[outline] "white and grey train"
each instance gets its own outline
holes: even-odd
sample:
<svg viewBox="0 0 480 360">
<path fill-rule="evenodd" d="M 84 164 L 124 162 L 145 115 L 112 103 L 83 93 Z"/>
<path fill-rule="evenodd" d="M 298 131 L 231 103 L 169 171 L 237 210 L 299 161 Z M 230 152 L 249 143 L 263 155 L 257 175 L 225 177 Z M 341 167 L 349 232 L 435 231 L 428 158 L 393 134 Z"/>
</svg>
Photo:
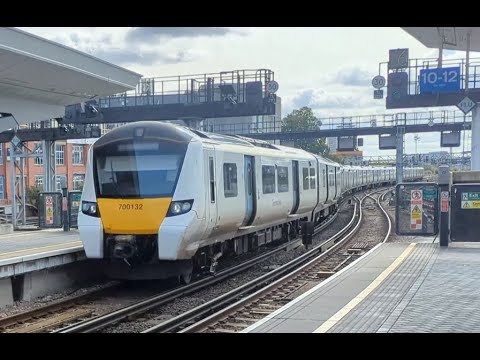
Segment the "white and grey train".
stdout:
<svg viewBox="0 0 480 360">
<path fill-rule="evenodd" d="M 337 208 L 339 199 L 346 193 L 395 181 L 395 167 L 364 167 L 344 166 L 300 149 L 276 145 L 236 136 L 227 136 L 202 132 L 162 122 L 137 122 L 114 129 L 97 140 L 89 150 L 87 169 L 82 198 L 82 209 L 78 217 L 79 230 L 87 258 L 104 260 L 108 274 L 117 278 L 144 279 L 178 277 L 187 283 L 196 269 L 211 269 L 219 257 L 245 252 L 275 241 L 288 241 L 299 236 L 302 222 L 319 223 Z M 423 168 L 404 168 L 404 180 L 414 180 L 423 178 Z"/>
</svg>

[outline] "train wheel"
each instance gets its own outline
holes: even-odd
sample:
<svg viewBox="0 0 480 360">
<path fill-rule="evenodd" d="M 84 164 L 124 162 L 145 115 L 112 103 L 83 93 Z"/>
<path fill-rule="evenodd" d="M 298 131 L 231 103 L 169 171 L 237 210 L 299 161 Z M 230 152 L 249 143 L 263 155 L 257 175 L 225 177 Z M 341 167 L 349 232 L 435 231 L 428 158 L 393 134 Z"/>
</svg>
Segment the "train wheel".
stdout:
<svg viewBox="0 0 480 360">
<path fill-rule="evenodd" d="M 180 275 L 179 278 L 180 284 L 184 285 L 188 285 L 191 282 L 192 278 L 192 272 L 190 271 L 191 272 L 187 272 Z"/>
</svg>

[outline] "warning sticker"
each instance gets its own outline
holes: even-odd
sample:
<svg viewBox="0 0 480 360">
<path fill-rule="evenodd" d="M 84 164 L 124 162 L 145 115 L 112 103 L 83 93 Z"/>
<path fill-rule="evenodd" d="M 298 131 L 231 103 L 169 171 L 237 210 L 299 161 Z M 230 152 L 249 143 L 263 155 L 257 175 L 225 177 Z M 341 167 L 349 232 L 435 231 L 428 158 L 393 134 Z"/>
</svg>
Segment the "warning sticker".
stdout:
<svg viewBox="0 0 480 360">
<path fill-rule="evenodd" d="M 421 218 L 422 213 L 420 209 L 417 205 L 415 205 L 411 212 L 411 217 L 416 220 Z"/>
<path fill-rule="evenodd" d="M 423 215 L 423 209 L 422 211 L 423 206 L 420 204 L 411 204 L 410 219 L 410 228 L 413 230 L 420 230 L 422 229 Z"/>
<path fill-rule="evenodd" d="M 461 201 L 461 205 L 462 209 L 480 209 L 480 201 L 475 201 L 469 200 L 471 201 Z"/>
<path fill-rule="evenodd" d="M 46 212 L 46 216 L 45 220 L 46 224 L 51 225 L 52 225 L 54 221 L 53 216 L 53 197 L 51 196 L 46 196 L 45 201 Z"/>
</svg>

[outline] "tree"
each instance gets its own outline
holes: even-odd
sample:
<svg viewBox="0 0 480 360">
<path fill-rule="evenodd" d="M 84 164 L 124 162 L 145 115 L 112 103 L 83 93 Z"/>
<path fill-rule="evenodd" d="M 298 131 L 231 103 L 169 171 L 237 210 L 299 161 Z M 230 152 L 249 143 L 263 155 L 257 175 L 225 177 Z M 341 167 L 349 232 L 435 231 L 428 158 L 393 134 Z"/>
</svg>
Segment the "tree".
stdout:
<svg viewBox="0 0 480 360">
<path fill-rule="evenodd" d="M 344 157 L 341 155 L 329 153 L 325 155 L 325 156 L 331 160 L 340 164 L 343 164 Z"/>
<path fill-rule="evenodd" d="M 36 186 L 27 186 L 26 189 L 26 199 L 27 203 L 31 204 L 36 207 L 38 207 L 38 201 L 39 193 L 41 192 L 39 188 Z"/>
<path fill-rule="evenodd" d="M 283 119 L 282 132 L 297 132 L 318 130 L 321 123 L 317 117 L 313 113 L 311 108 L 307 107 L 303 107 L 300 109 L 294 110 Z M 329 149 L 324 138 L 317 139 L 298 139 L 294 140 L 294 147 L 299 148 L 312 153 L 325 156 L 329 154 Z"/>
</svg>

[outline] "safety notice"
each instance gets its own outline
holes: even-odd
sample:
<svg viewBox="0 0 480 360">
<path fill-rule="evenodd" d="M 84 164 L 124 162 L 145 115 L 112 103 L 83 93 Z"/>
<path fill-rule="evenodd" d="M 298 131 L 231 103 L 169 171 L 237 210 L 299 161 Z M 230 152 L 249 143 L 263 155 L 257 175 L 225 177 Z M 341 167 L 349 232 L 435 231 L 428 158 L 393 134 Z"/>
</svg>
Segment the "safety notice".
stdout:
<svg viewBox="0 0 480 360">
<path fill-rule="evenodd" d="M 470 200 L 468 201 L 461 201 L 461 208 L 464 209 L 480 209 L 480 201 L 474 201 Z"/>
<path fill-rule="evenodd" d="M 423 190 L 411 190 L 411 199 L 410 203 L 411 207 L 410 216 L 410 228 L 413 230 L 422 230 L 423 210 Z"/>
<path fill-rule="evenodd" d="M 46 196 L 45 198 L 46 216 L 45 220 L 46 224 L 51 225 L 52 225 L 54 221 L 53 216 L 53 197 L 51 196 Z"/>
</svg>

